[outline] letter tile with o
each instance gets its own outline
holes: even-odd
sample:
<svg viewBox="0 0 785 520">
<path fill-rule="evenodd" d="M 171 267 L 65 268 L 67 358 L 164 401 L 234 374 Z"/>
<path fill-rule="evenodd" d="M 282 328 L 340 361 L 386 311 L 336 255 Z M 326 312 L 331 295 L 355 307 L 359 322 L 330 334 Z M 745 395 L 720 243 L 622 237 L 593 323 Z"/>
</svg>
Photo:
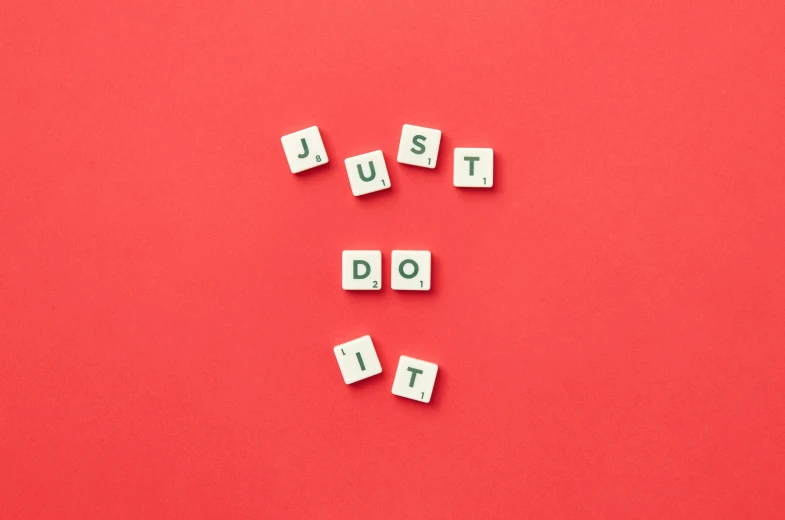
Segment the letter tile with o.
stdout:
<svg viewBox="0 0 785 520">
<path fill-rule="evenodd" d="M 392 250 L 391 275 L 391 287 L 395 290 L 403 290 L 426 291 L 430 290 L 431 284 L 431 255 L 430 251 L 399 250 Z"/>
</svg>

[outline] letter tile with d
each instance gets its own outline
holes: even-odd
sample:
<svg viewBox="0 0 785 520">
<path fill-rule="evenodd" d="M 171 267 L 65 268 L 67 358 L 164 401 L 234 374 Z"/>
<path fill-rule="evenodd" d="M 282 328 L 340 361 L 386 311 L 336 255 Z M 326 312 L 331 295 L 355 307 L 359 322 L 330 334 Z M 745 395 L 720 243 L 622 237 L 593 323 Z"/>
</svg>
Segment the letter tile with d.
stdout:
<svg viewBox="0 0 785 520">
<path fill-rule="evenodd" d="M 381 251 L 375 250 L 344 250 L 342 253 L 342 288 L 345 290 L 380 290 L 382 282 L 381 275 L 382 264 Z"/>
</svg>

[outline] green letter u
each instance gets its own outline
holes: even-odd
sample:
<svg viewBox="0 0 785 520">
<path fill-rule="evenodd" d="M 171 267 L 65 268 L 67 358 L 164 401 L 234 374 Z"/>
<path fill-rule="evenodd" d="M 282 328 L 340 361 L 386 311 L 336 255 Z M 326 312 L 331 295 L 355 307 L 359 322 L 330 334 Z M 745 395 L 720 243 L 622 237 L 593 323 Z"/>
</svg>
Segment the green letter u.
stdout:
<svg viewBox="0 0 785 520">
<path fill-rule="evenodd" d="M 357 166 L 358 172 L 360 177 L 362 181 L 368 182 L 373 180 L 374 179 L 376 174 L 373 162 L 371 160 L 369 163 L 370 172 L 371 172 L 369 177 L 365 177 L 363 173 L 362 167 L 359 163 Z"/>
</svg>

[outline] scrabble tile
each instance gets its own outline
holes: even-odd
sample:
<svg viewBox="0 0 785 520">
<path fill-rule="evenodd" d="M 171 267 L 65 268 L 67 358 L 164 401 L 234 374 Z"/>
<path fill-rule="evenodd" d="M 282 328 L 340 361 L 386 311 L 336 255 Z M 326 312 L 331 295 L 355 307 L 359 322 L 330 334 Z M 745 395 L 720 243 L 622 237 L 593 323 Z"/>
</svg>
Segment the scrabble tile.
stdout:
<svg viewBox="0 0 785 520">
<path fill-rule="evenodd" d="M 353 195 L 358 196 L 390 188 L 390 181 L 383 154 L 381 150 L 380 150 L 345 159 L 345 163 Z"/>
<path fill-rule="evenodd" d="M 382 369 L 370 336 L 367 335 L 334 347 L 334 351 L 341 373 L 346 384 L 351 384 L 356 382 L 381 373 Z"/>
<path fill-rule="evenodd" d="M 493 149 L 489 148 L 455 148 L 454 153 L 454 186 L 458 187 L 489 188 L 493 186 Z"/>
<path fill-rule="evenodd" d="M 380 290 L 381 286 L 382 262 L 381 251 L 375 250 L 344 250 L 342 253 L 342 286 L 344 290 Z"/>
<path fill-rule="evenodd" d="M 410 290 L 425 291 L 430 290 L 431 280 L 431 251 L 392 250 L 392 258 L 391 287 L 395 290 Z"/>
<path fill-rule="evenodd" d="M 392 393 L 395 395 L 419 401 L 426 403 L 430 402 L 438 370 L 438 365 L 433 363 L 401 355 L 392 387 Z"/>
<path fill-rule="evenodd" d="M 284 150 L 291 172 L 294 174 L 328 163 L 328 158 L 317 126 L 313 126 L 303 130 L 284 136 L 281 139 Z"/>
<path fill-rule="evenodd" d="M 397 162 L 434 169 L 436 164 L 441 137 L 441 131 L 439 130 L 405 124 L 404 123 L 397 157 Z"/>
</svg>

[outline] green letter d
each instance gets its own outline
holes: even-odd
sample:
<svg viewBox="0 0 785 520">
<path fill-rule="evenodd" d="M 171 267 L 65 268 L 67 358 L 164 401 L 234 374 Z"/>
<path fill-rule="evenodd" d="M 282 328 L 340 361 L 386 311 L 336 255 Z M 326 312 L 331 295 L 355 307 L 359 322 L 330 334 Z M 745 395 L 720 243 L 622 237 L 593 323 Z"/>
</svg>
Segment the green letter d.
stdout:
<svg viewBox="0 0 785 520">
<path fill-rule="evenodd" d="M 368 277 L 371 271 L 369 263 L 363 260 L 353 260 L 353 279 L 364 279 Z M 358 267 L 362 264 L 365 268 L 364 274 L 360 274 Z"/>
</svg>

